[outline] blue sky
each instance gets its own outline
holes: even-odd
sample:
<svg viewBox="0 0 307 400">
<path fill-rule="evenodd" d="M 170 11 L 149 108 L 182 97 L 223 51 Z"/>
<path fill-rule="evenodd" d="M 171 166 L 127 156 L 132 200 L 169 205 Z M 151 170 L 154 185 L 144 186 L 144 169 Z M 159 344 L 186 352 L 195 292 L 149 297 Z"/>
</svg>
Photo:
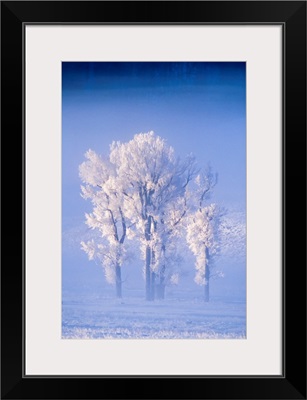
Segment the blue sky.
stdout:
<svg viewBox="0 0 307 400">
<path fill-rule="evenodd" d="M 199 166 L 206 166 L 209 162 L 220 177 L 213 198 L 223 206 L 245 210 L 246 176 L 246 72 L 245 63 L 235 62 L 177 62 L 120 62 L 114 63 L 62 62 L 62 214 L 64 231 L 84 223 L 84 212 L 90 211 L 90 204 L 80 197 L 80 180 L 78 174 L 78 167 L 84 160 L 84 153 L 90 148 L 100 154 L 108 155 L 110 143 L 114 140 L 127 141 L 133 138 L 134 134 L 151 131 L 164 138 L 174 147 L 176 154 L 183 157 L 191 152 L 196 156 Z"/>
</svg>

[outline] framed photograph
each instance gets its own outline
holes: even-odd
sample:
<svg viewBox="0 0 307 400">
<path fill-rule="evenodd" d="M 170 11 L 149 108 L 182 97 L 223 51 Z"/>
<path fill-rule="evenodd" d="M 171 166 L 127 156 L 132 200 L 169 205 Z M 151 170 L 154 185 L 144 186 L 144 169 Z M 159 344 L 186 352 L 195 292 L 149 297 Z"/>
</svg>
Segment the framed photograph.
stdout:
<svg viewBox="0 0 307 400">
<path fill-rule="evenodd" d="M 12 166 L 2 176 L 3 203 L 2 216 L 1 395 L 3 399 L 160 399 L 164 398 L 235 399 L 306 399 L 306 3 L 302 1 L 128 2 L 41 2 L 1 2 L 2 91 L 2 166 Z"/>
</svg>

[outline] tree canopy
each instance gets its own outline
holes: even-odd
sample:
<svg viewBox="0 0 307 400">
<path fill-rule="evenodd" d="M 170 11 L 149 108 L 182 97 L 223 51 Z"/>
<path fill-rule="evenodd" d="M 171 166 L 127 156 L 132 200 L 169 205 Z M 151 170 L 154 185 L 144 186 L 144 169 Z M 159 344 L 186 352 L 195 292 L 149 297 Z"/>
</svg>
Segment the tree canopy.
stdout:
<svg viewBox="0 0 307 400">
<path fill-rule="evenodd" d="M 193 155 L 188 155 L 183 159 L 176 156 L 173 148 L 162 138 L 152 132 L 136 134 L 130 141 L 123 143 L 118 141 L 111 143 L 109 154 L 105 157 L 98 156 L 92 149 L 85 153 L 86 160 L 79 166 L 79 174 L 82 181 L 81 192 L 82 197 L 91 201 L 93 207 L 92 212 L 85 215 L 87 225 L 100 234 L 86 243 L 82 242 L 81 247 L 88 255 L 89 259 L 96 259 L 102 264 L 108 282 L 116 284 L 116 292 L 118 297 L 122 296 L 121 282 L 121 269 L 125 262 L 127 251 L 127 240 L 135 242 L 144 261 L 145 295 L 146 300 L 153 300 L 157 297 L 164 298 L 165 285 L 178 282 L 179 271 L 178 267 L 181 259 L 180 249 L 182 241 L 186 240 L 188 246 L 195 257 L 195 283 L 206 286 L 210 276 L 211 258 L 218 253 L 219 241 L 220 211 L 215 203 L 209 202 L 210 196 L 217 182 L 217 175 L 213 173 L 211 168 L 207 168 L 203 171 L 199 168 Z M 226 227 L 223 232 L 227 236 Z"/>
</svg>

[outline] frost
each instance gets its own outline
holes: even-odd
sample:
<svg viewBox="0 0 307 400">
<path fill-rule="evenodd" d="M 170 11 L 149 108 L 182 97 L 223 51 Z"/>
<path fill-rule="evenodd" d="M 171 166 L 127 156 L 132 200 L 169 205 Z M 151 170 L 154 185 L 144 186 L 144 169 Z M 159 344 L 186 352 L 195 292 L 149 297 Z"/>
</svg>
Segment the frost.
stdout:
<svg viewBox="0 0 307 400">
<path fill-rule="evenodd" d="M 85 214 L 85 222 L 90 229 L 98 232 L 99 236 L 86 244 L 82 242 L 81 247 L 88 255 L 89 259 L 98 261 L 104 268 L 107 282 L 121 284 L 121 270 L 129 256 L 127 240 L 133 242 L 134 248 L 138 247 L 139 258 L 145 261 L 143 270 L 146 281 L 146 300 L 155 299 L 156 284 L 159 288 L 178 283 L 182 258 L 180 248 L 184 237 L 195 259 L 195 282 L 202 286 L 209 286 L 210 276 L 222 277 L 222 272 L 213 272 L 217 256 L 231 250 L 245 239 L 245 225 L 234 222 L 225 216 L 216 203 L 209 202 L 217 181 L 217 176 L 210 166 L 202 170 L 197 167 L 195 158 L 191 154 L 182 160 L 175 156 L 175 151 L 164 139 L 151 132 L 136 134 L 130 141 L 123 143 L 115 140 L 110 146 L 110 152 L 108 157 L 103 158 L 90 149 L 85 154 L 86 161 L 79 166 L 79 173 L 82 181 L 81 196 L 92 203 L 92 212 Z"/>
</svg>

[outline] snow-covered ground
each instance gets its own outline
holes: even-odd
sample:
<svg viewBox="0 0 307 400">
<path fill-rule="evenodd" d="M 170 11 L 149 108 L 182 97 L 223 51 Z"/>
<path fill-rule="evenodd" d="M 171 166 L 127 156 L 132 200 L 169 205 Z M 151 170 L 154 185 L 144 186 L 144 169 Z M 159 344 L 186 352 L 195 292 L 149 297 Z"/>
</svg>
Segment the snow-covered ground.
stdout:
<svg viewBox="0 0 307 400">
<path fill-rule="evenodd" d="M 209 303 L 204 303 L 199 292 L 189 290 L 169 289 L 166 300 L 157 300 L 153 302 L 144 301 L 144 291 L 140 289 L 130 290 L 122 300 L 115 299 L 113 291 L 109 288 L 101 293 L 86 289 L 76 292 L 63 290 L 62 307 L 62 339 L 175 339 L 246 339 L 246 306 L 245 299 L 238 299 L 213 296 Z"/>
</svg>

